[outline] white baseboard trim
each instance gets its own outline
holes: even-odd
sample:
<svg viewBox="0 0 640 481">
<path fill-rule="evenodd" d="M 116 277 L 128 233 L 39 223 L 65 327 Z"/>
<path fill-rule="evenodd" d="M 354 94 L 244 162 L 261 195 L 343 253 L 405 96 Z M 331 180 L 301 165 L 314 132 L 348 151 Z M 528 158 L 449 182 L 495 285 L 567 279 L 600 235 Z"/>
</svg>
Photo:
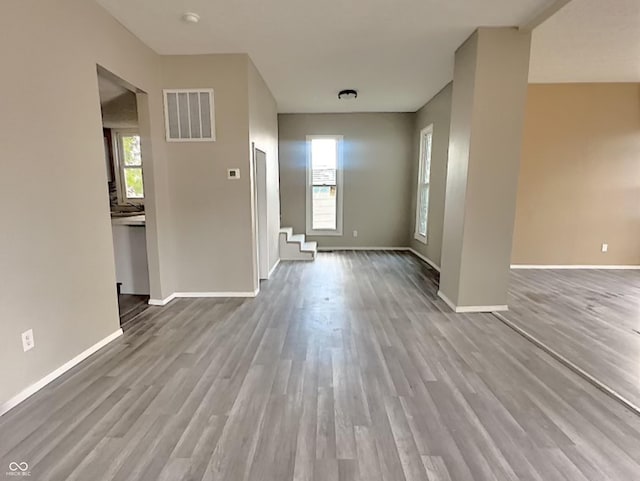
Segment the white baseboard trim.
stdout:
<svg viewBox="0 0 640 481">
<path fill-rule="evenodd" d="M 227 297 L 240 298 L 249 298 L 256 297 L 259 292 L 259 287 L 253 291 L 237 292 L 177 292 L 173 294 L 177 298 L 223 298 Z"/>
<path fill-rule="evenodd" d="M 239 292 L 176 292 L 164 299 L 160 300 L 154 299 L 149 299 L 148 304 L 156 306 L 164 306 L 176 298 L 223 298 L 227 297 L 232 298 L 242 298 L 240 297 L 252 298 L 257 296 L 259 292 L 259 287 L 253 291 Z"/>
<path fill-rule="evenodd" d="M 98 342 L 38 381 L 25 389 L 7 401 L 0 405 L 0 417 L 59 377 L 72 368 L 123 334 L 122 328 L 118 330 Z"/>
<path fill-rule="evenodd" d="M 440 267 L 437 265 L 431 260 L 422 254 L 412 248 L 408 248 L 408 252 L 409 251 L 416 256 L 428 264 L 434 269 L 438 272 L 440 272 Z"/>
<path fill-rule="evenodd" d="M 278 258 L 276 262 L 269 272 L 267 278 L 267 279 L 271 278 L 272 275 L 280 263 L 280 258 Z"/>
<path fill-rule="evenodd" d="M 149 305 L 159 306 L 163 306 L 167 304 L 171 301 L 176 297 L 175 293 L 164 299 L 149 299 L 148 302 Z"/>
<path fill-rule="evenodd" d="M 507 311 L 509 306 L 505 305 L 500 305 L 478 306 L 458 306 L 453 303 L 446 295 L 439 290 L 437 294 L 454 312 L 459 313 L 479 313 L 486 312 L 484 313 Z"/>
<path fill-rule="evenodd" d="M 516 264 L 512 264 L 510 269 L 584 269 L 617 270 L 640 270 L 640 265 L 532 265 Z"/>
<path fill-rule="evenodd" d="M 320 251 L 407 251 L 410 249 L 407 247 L 322 247 L 318 246 L 317 250 Z"/>
</svg>

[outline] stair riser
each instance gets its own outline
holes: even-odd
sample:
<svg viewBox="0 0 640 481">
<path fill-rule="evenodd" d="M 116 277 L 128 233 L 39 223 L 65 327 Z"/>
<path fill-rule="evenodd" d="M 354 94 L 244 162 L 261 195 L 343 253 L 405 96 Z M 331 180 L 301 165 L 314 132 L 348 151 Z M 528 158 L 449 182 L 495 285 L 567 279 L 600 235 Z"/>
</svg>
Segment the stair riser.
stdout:
<svg viewBox="0 0 640 481">
<path fill-rule="evenodd" d="M 304 240 L 304 236 L 302 236 L 303 242 L 291 242 L 288 238 L 287 233 L 281 232 L 279 237 L 280 257 L 281 260 L 298 260 L 313 261 L 315 258 L 315 251 L 306 250 L 308 251 L 301 250 Z"/>
</svg>

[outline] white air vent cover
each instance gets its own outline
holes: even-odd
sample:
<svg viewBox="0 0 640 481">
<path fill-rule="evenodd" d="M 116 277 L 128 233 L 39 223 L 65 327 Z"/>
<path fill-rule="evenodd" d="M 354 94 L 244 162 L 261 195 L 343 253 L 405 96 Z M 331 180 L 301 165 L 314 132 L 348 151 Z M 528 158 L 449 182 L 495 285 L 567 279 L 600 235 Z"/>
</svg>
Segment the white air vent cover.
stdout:
<svg viewBox="0 0 640 481">
<path fill-rule="evenodd" d="M 213 89 L 165 89 L 164 96 L 166 138 L 167 142 L 176 142 L 215 141 L 214 94 Z"/>
</svg>

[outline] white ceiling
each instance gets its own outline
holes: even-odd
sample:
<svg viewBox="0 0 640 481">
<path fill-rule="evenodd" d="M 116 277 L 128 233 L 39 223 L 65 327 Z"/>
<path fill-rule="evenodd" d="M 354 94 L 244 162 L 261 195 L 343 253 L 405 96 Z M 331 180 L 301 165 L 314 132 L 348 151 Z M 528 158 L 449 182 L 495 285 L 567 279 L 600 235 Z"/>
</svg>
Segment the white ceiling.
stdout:
<svg viewBox="0 0 640 481">
<path fill-rule="evenodd" d="M 249 53 L 277 100 L 279 112 L 404 111 L 416 111 L 452 79 L 454 50 L 479 26 L 521 25 L 553 1 L 548 0 L 275 0 L 96 0 L 126 27 L 157 52 L 163 54 Z M 359 98 L 353 101 L 337 101 L 338 90 L 352 88 L 359 90 Z M 200 24 L 192 25 L 180 21 L 185 11 L 193 11 L 201 16 Z"/>
<path fill-rule="evenodd" d="M 536 83 L 573 82 L 640 82 L 640 0 L 573 0 L 535 30 L 533 36 L 530 69 L 530 81 Z"/>
</svg>

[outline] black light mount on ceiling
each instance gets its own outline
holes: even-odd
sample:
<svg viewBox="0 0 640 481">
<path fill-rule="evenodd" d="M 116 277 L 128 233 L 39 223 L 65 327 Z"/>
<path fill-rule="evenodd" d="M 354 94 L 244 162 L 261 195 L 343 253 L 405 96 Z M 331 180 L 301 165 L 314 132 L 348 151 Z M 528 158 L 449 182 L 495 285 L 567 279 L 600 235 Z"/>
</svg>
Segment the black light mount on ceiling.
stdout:
<svg viewBox="0 0 640 481">
<path fill-rule="evenodd" d="M 355 99 L 358 97 L 358 93 L 356 90 L 352 89 L 347 89 L 340 91 L 338 94 L 338 99 L 343 100 Z"/>
</svg>

